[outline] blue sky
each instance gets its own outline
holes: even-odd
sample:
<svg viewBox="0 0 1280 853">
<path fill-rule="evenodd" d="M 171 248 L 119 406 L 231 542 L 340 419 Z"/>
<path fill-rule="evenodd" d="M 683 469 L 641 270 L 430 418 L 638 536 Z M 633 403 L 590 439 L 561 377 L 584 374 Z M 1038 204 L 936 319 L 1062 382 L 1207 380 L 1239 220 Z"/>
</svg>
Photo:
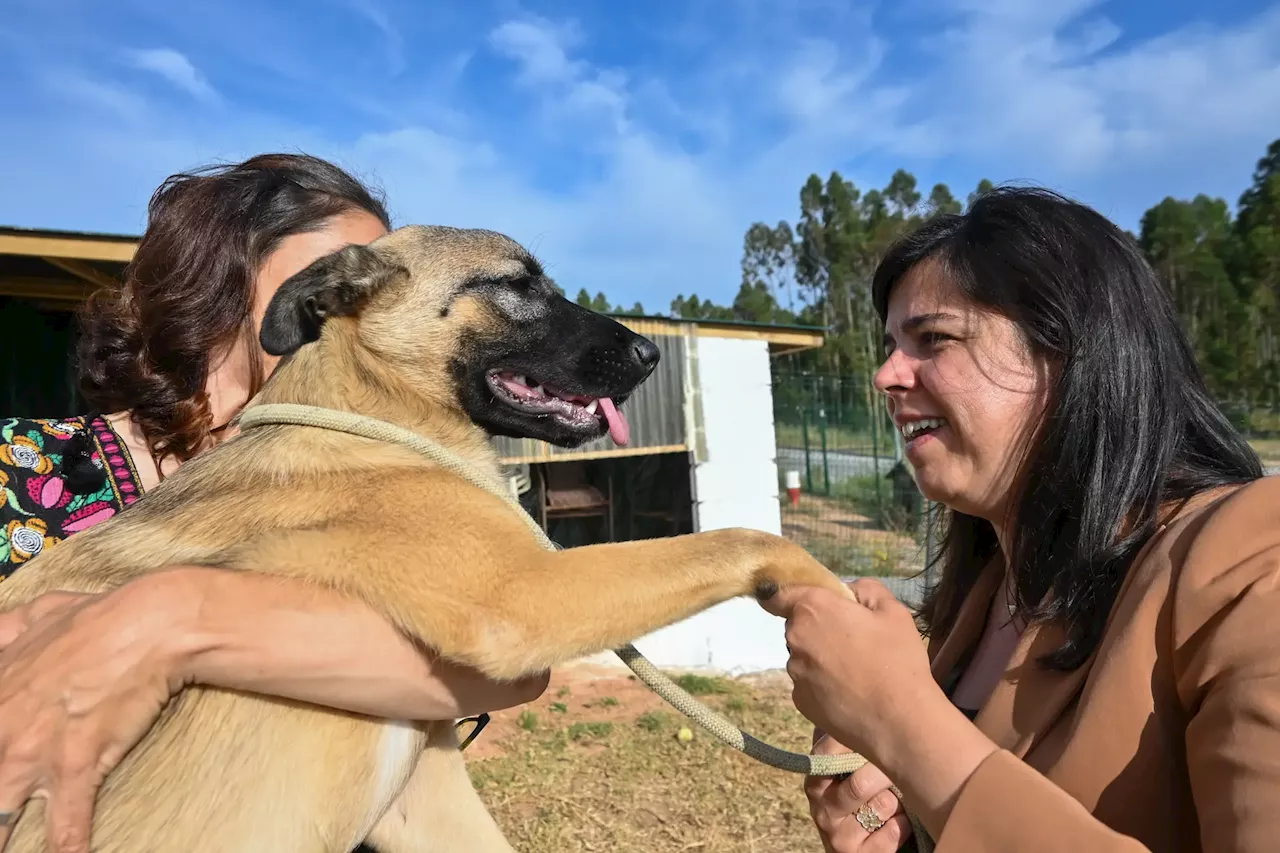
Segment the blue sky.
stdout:
<svg viewBox="0 0 1280 853">
<path fill-rule="evenodd" d="M 730 300 L 737 288 L 742 234 L 751 221 L 795 220 L 799 187 L 808 174 L 839 170 L 863 189 L 882 186 L 898 166 L 915 172 L 924 190 L 942 180 L 962 199 L 981 178 L 1041 183 L 1083 199 L 1129 228 L 1160 198 L 1206 192 L 1235 202 L 1269 141 L 1280 136 L 1280 3 L 1183 0 L 956 0 L 861 3 L 830 0 L 647 0 L 643 3 L 396 0 L 219 0 L 198 4 L 143 0 L 9 0 L 0 23 L 0 224 L 138 233 L 150 192 L 170 172 L 269 150 L 303 150 L 332 158 L 386 191 L 397 223 L 426 222 L 497 228 L 530 246 L 570 293 L 581 287 L 664 311 L 677 292 Z"/>
</svg>

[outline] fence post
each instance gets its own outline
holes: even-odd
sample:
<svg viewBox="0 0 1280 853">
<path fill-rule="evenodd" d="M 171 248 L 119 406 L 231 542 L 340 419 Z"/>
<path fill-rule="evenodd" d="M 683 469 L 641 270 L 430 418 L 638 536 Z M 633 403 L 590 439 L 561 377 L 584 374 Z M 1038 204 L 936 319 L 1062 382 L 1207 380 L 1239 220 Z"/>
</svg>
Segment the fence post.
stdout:
<svg viewBox="0 0 1280 853">
<path fill-rule="evenodd" d="M 879 460 L 879 436 L 878 409 L 873 402 L 869 412 L 870 417 L 873 443 L 872 453 L 873 457 L 875 489 L 877 509 L 883 516 L 884 508 Z"/>
<path fill-rule="evenodd" d="M 810 449 L 808 425 L 808 416 L 807 407 L 802 406 L 801 410 L 802 426 L 802 438 L 806 478 L 808 490 L 811 494 L 814 493 L 812 474 L 810 462 Z"/>
<path fill-rule="evenodd" d="M 934 521 L 933 502 L 925 498 L 922 504 L 926 516 L 925 531 L 926 540 L 925 544 L 926 556 L 926 583 L 931 583 L 932 577 L 935 546 L 934 531 Z"/>
<path fill-rule="evenodd" d="M 831 493 L 830 484 L 829 465 L 827 435 L 826 418 L 820 420 L 819 426 L 823 467 L 824 487 L 824 494 L 829 497 Z"/>
</svg>

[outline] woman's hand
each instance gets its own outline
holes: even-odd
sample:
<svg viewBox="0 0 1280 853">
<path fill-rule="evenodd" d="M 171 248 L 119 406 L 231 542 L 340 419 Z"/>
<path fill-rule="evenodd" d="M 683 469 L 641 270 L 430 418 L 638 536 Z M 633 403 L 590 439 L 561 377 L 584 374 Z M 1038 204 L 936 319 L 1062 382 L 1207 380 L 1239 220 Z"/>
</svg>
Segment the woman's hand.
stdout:
<svg viewBox="0 0 1280 853">
<path fill-rule="evenodd" d="M 899 850 L 911 836 L 912 828 L 899 800 L 891 788 L 891 781 L 874 765 L 868 764 L 844 778 L 812 776 L 805 778 L 804 789 L 813 821 L 818 830 L 825 853 L 888 853 Z M 847 748 L 823 734 L 814 744 L 813 754 L 831 754 L 849 752 Z"/>
<path fill-rule="evenodd" d="M 893 779 L 913 813 L 936 839 L 962 789 L 976 768 L 997 749 L 945 696 L 932 677 L 927 652 L 910 611 L 880 582 L 864 578 L 849 585 L 856 602 L 819 588 L 788 587 L 761 603 L 766 610 L 787 620 L 786 639 L 790 654 L 787 670 L 793 681 L 793 700 L 798 710 L 819 728 L 861 754 Z"/>
<path fill-rule="evenodd" d="M 852 601 L 820 588 L 800 587 L 785 588 L 761 603 L 765 610 L 787 619 L 786 640 L 790 655 L 787 670 L 794 682 L 793 700 L 798 710 L 822 730 L 839 734 L 839 739 L 861 753 L 868 752 L 877 733 L 876 724 L 912 713 L 914 701 L 924 692 L 938 692 L 930 672 L 926 649 L 910 611 L 880 582 L 862 579 L 849 586 L 858 601 Z"/>
<path fill-rule="evenodd" d="M 0 617 L 0 811 L 20 811 L 31 797 L 44 798 L 48 848 L 55 853 L 87 853 L 93 805 L 102 780 L 155 722 L 172 692 L 154 635 L 165 631 L 172 616 L 146 600 L 146 588 L 112 595 L 49 594 Z M 12 826 L 0 828 L 0 850 L 6 845 Z"/>
</svg>

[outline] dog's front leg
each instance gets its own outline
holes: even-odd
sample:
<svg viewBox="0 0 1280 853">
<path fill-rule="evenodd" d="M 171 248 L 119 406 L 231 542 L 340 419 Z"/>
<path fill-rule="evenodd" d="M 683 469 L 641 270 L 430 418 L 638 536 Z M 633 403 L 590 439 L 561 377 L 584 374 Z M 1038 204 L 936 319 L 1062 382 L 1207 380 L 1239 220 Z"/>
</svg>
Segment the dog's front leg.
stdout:
<svg viewBox="0 0 1280 853">
<path fill-rule="evenodd" d="M 786 585 L 818 586 L 849 596 L 841 581 L 799 546 L 781 537 L 749 529 L 727 529 L 669 538 L 587 546 L 554 552 L 543 549 L 515 515 L 503 506 L 483 515 L 479 504 L 436 505 L 422 513 L 434 523 L 419 530 L 406 526 L 402 535 L 371 544 L 366 526 L 344 524 L 323 530 L 293 531 L 257 543 L 243 558 L 245 566 L 292 575 L 333 586 L 362 598 L 411 636 L 450 659 L 469 665 L 492 678 L 513 679 L 622 645 L 736 596 L 765 596 Z"/>
<path fill-rule="evenodd" d="M 747 594 L 766 598 L 784 585 L 818 586 L 849 597 L 844 583 L 799 546 L 783 538 L 753 530 L 728 529 L 664 539 L 595 545 L 569 549 L 511 564 L 510 572 L 495 585 L 491 597 L 474 612 L 484 630 L 472 636 L 470 647 L 452 646 L 442 639 L 440 650 L 495 677 L 514 677 L 543 670 L 583 656 L 615 648 L 730 599 Z"/>
<path fill-rule="evenodd" d="M 429 740 L 406 786 L 387 812 L 374 827 L 365 843 L 379 853 L 515 853 L 473 788 L 451 726 L 443 722 L 434 726 Z"/>
</svg>

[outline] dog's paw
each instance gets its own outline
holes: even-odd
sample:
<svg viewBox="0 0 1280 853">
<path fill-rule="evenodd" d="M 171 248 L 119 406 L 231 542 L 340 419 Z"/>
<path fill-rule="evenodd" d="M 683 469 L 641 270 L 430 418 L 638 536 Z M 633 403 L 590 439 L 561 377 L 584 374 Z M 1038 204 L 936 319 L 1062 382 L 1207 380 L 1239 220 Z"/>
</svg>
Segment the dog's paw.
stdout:
<svg viewBox="0 0 1280 853">
<path fill-rule="evenodd" d="M 765 601 L 776 595 L 779 590 L 779 586 L 777 582 L 771 578 L 762 578 L 757 580 L 754 592 L 756 599 L 760 601 Z"/>
<path fill-rule="evenodd" d="M 780 588 L 787 586 L 812 586 L 831 590 L 847 597 L 851 594 L 841 579 L 801 547 L 788 540 L 779 538 L 763 568 L 758 571 L 753 579 L 753 593 L 758 600 L 767 600 L 777 593 Z"/>
</svg>

